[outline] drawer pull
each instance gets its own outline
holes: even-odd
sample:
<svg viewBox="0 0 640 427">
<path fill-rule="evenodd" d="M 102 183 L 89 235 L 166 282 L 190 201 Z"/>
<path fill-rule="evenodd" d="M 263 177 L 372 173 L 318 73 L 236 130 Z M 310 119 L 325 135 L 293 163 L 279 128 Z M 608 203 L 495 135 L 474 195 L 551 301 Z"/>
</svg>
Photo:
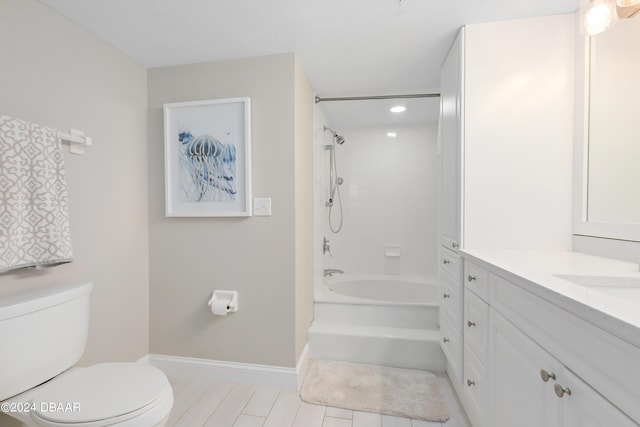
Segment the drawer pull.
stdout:
<svg viewBox="0 0 640 427">
<path fill-rule="evenodd" d="M 555 394 L 560 398 L 562 398 L 565 394 L 569 396 L 571 395 L 571 392 L 570 388 L 564 388 L 560 385 L 556 383 L 554 387 Z"/>
<path fill-rule="evenodd" d="M 454 242 L 453 241 L 452 246 L 454 249 L 459 247 L 460 246 L 456 243 Z"/>
<path fill-rule="evenodd" d="M 446 265 L 450 263 L 450 261 L 446 259 L 444 259 L 443 261 L 443 265 L 444 264 Z"/>
<path fill-rule="evenodd" d="M 541 369 L 540 372 L 540 376 L 543 382 L 548 382 L 550 378 L 551 379 L 555 381 L 556 377 L 554 373 L 550 373 L 545 370 L 546 369 Z"/>
<path fill-rule="evenodd" d="M 444 339 L 443 337 L 443 343 L 447 343 L 451 340 L 445 337 Z"/>
<path fill-rule="evenodd" d="M 476 323 L 471 321 L 468 321 L 467 324 L 468 327 L 472 327 L 476 325 Z"/>
<path fill-rule="evenodd" d="M 476 277 L 471 275 L 468 275 L 468 280 L 469 282 L 477 280 L 476 279 Z"/>
<path fill-rule="evenodd" d="M 467 381 L 466 382 L 468 387 L 474 386 L 475 384 L 475 382 L 470 380 L 471 379 L 467 379 Z"/>
<path fill-rule="evenodd" d="M 443 296 L 443 298 L 447 299 L 445 298 L 450 298 L 450 294 L 444 293 Z"/>
</svg>

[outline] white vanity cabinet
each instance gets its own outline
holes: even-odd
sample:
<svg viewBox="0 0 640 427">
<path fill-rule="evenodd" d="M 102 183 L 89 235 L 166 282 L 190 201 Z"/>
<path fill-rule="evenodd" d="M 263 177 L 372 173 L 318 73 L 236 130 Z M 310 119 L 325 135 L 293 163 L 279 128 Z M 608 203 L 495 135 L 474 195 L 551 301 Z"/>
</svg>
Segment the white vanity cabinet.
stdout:
<svg viewBox="0 0 640 427">
<path fill-rule="evenodd" d="M 635 423 L 620 410 L 578 377 L 561 363 L 492 308 L 490 315 L 490 349 L 491 357 L 490 370 L 492 374 L 489 397 L 491 404 L 489 413 L 492 427 L 544 427 L 638 427 Z"/>
<path fill-rule="evenodd" d="M 463 403 L 474 426 L 509 427 L 639 427 L 636 423 L 640 418 L 640 372 L 638 368 L 640 349 L 606 332 L 594 325 L 525 290 L 515 281 L 507 280 L 511 273 L 491 265 L 479 265 L 464 258 L 465 277 L 471 269 L 486 280 L 487 301 L 469 289 L 475 281 L 467 282 L 465 293 L 465 322 L 469 322 L 464 334 L 464 375 L 474 384 L 464 389 Z"/>
</svg>

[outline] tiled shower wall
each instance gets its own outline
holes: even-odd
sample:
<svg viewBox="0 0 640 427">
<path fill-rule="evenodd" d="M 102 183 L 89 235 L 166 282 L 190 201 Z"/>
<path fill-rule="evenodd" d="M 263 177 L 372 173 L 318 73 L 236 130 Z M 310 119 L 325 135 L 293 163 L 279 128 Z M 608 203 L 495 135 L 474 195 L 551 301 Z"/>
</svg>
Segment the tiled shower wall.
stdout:
<svg viewBox="0 0 640 427">
<path fill-rule="evenodd" d="M 329 173 L 329 151 L 323 150 L 322 145 L 332 143 L 328 131 L 324 139 L 316 138 L 315 162 L 316 196 L 316 214 L 317 230 L 330 240 L 331 255 L 326 254 L 323 259 L 323 268 L 338 268 L 350 273 L 369 274 L 388 274 L 436 276 L 437 236 L 437 125 L 396 126 L 392 129 L 387 127 L 336 129 L 339 134 L 345 137 L 346 142 L 336 148 L 338 175 L 344 179 L 341 189 L 343 208 L 343 228 L 338 234 L 331 233 L 328 226 L 328 210 L 323 203 L 328 199 Z M 339 215 L 339 204 L 335 202 L 332 215 L 336 225 Z M 396 253 L 399 248 L 399 256 L 385 256 L 385 247 Z M 386 136 L 389 130 L 396 132 L 397 136 L 393 138 Z M 323 237 L 319 235 L 319 239 L 320 250 Z"/>
</svg>

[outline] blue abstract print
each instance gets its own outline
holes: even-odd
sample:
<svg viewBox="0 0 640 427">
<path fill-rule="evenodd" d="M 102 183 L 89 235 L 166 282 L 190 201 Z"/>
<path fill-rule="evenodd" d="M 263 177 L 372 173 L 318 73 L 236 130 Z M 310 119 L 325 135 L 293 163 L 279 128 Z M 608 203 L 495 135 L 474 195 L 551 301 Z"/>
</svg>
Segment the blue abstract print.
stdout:
<svg viewBox="0 0 640 427">
<path fill-rule="evenodd" d="M 234 201 L 237 197 L 236 168 L 236 147 L 231 144 L 225 144 L 210 135 L 202 135 L 194 137 L 190 130 L 180 130 L 178 135 L 179 145 L 180 193 L 183 202 L 217 202 Z"/>
</svg>

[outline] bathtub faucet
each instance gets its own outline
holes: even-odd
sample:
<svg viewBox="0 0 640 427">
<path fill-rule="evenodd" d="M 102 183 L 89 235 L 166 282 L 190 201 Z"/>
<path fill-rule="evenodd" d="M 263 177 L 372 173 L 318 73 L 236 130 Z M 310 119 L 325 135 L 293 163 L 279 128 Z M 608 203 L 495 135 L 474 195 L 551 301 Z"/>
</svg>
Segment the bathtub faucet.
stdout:
<svg viewBox="0 0 640 427">
<path fill-rule="evenodd" d="M 343 270 L 337 269 L 325 269 L 324 272 L 324 277 L 330 276 L 329 277 L 333 276 L 333 274 L 343 274 L 344 272 Z"/>
</svg>

